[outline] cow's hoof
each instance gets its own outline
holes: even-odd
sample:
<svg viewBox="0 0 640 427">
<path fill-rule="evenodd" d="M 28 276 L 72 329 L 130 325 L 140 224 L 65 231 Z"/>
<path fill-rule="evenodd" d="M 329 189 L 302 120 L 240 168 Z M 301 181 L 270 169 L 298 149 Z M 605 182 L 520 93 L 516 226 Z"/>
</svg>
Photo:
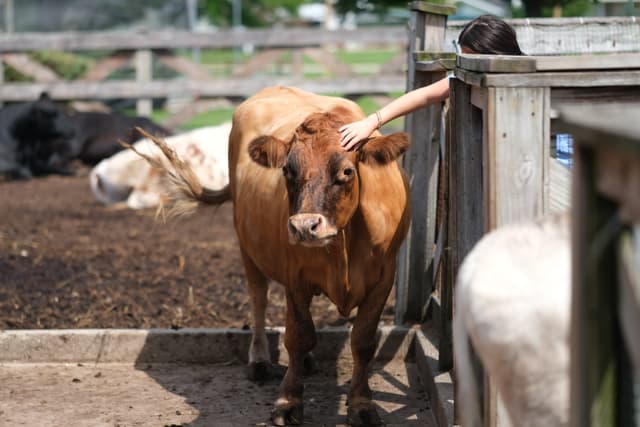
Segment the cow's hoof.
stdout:
<svg viewBox="0 0 640 427">
<path fill-rule="evenodd" d="M 362 405 L 358 407 L 349 406 L 347 414 L 347 423 L 353 427 L 376 427 L 385 425 L 381 418 L 379 416 L 373 404 L 366 405 Z"/>
<path fill-rule="evenodd" d="M 247 376 L 250 381 L 258 382 L 261 381 L 266 381 L 272 378 L 272 373 L 271 364 L 266 361 L 260 361 L 256 362 L 251 362 L 247 367 Z"/>
<path fill-rule="evenodd" d="M 271 414 L 271 420 L 276 426 L 297 425 L 302 424 L 304 419 L 303 412 L 303 407 L 302 403 L 289 402 L 285 403 L 276 404 L 276 405 Z"/>
<path fill-rule="evenodd" d="M 318 369 L 318 364 L 317 360 L 313 354 L 314 353 L 309 352 L 305 356 L 303 360 L 304 375 L 306 376 L 314 374 Z"/>
</svg>

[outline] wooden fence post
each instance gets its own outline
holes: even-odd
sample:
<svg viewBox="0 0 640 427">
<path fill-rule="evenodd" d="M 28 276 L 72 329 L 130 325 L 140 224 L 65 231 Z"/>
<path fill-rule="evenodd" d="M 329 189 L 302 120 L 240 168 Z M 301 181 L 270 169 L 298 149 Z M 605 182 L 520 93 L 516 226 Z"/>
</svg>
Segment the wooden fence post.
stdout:
<svg viewBox="0 0 640 427">
<path fill-rule="evenodd" d="M 423 307 L 433 288 L 432 270 L 433 250 L 435 231 L 436 193 L 439 136 L 436 131 L 440 126 L 441 105 L 421 109 L 406 116 L 405 123 L 405 130 L 412 135 L 412 147 L 403 159 L 403 164 L 411 183 L 411 195 L 412 217 L 411 228 L 399 254 L 397 285 L 396 323 L 419 321 L 423 318 Z M 408 31 L 409 38 L 407 60 L 407 91 L 424 86 L 444 77 L 444 73 L 417 72 L 414 52 L 424 51 L 441 52 L 443 47 L 447 17 L 456 11 L 454 7 L 431 4 L 419 1 L 415 1 L 410 4 L 411 12 Z"/>
<path fill-rule="evenodd" d="M 149 49 L 136 50 L 135 59 L 136 81 L 141 82 L 150 82 L 152 79 L 152 51 Z M 136 105 L 137 116 L 150 116 L 153 109 L 151 99 L 138 99 Z"/>
</svg>

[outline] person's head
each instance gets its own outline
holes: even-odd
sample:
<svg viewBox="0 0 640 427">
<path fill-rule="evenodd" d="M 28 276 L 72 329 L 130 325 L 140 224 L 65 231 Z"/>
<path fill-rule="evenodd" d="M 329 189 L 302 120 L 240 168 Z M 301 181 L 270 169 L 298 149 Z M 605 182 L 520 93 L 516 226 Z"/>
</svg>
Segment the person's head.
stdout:
<svg viewBox="0 0 640 427">
<path fill-rule="evenodd" d="M 464 53 L 511 55 L 523 55 L 518 43 L 515 30 L 508 24 L 499 18 L 489 15 L 482 15 L 468 22 L 464 27 L 459 35 L 458 42 Z"/>
</svg>

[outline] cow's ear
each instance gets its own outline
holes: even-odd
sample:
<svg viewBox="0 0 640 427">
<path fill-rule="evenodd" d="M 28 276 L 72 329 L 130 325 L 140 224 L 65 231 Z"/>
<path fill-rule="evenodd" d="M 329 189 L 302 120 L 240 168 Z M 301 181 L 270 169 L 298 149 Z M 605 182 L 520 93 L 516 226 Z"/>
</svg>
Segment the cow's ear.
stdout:
<svg viewBox="0 0 640 427">
<path fill-rule="evenodd" d="M 364 162 L 370 165 L 383 165 L 395 160 L 407 150 L 410 146 L 409 137 L 407 133 L 399 132 L 384 136 L 372 137 L 363 147 L 359 149 L 360 157 L 360 161 Z"/>
<path fill-rule="evenodd" d="M 251 159 L 257 163 L 265 167 L 276 168 L 280 168 L 284 166 L 288 153 L 290 145 L 288 142 L 271 136 L 259 136 L 250 142 L 248 149 Z"/>
</svg>

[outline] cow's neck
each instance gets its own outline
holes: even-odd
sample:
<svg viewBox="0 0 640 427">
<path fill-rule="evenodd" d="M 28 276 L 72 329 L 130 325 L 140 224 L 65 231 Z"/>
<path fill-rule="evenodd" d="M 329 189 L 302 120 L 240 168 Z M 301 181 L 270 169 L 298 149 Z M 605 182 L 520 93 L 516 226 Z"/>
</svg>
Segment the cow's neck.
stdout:
<svg viewBox="0 0 640 427">
<path fill-rule="evenodd" d="M 361 213 L 357 211 L 347 226 L 339 232 L 335 243 L 328 252 L 329 260 L 324 264 L 326 281 L 324 291 L 328 298 L 335 304 L 341 315 L 348 316 L 352 309 L 360 303 L 365 294 L 365 286 L 367 277 L 379 267 L 373 255 L 377 252 L 371 246 Z M 351 238 L 357 234 L 357 239 Z"/>
</svg>

